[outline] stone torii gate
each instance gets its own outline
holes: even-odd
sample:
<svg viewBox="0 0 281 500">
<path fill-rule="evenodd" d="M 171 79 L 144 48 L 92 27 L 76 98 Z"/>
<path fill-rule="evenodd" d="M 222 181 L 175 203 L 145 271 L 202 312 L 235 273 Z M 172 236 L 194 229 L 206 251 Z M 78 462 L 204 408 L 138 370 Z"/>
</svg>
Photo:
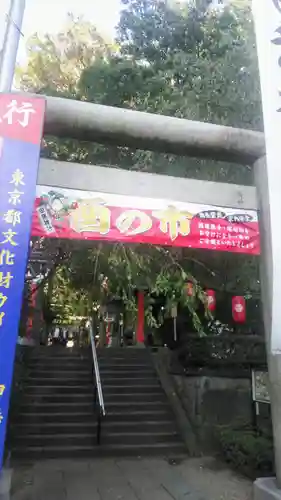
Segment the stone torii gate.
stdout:
<svg viewBox="0 0 281 500">
<path fill-rule="evenodd" d="M 275 448 L 276 470 L 278 485 L 281 485 L 281 357 L 271 352 L 271 311 L 273 282 L 271 237 L 269 215 L 269 194 L 267 188 L 267 171 L 265 157 L 265 141 L 262 133 L 162 116 L 53 97 L 46 97 L 46 110 L 44 128 L 44 133 L 56 136 L 146 149 L 195 157 L 229 161 L 234 163 L 252 165 L 257 189 L 251 187 L 175 178 L 159 175 L 130 172 L 89 165 L 84 165 L 40 159 L 38 184 L 80 189 L 94 189 L 103 192 L 113 191 L 122 194 L 134 194 L 137 184 L 139 196 L 162 197 L 173 190 L 173 199 L 203 203 L 218 204 L 225 206 L 260 209 L 260 227 L 262 248 L 261 267 L 262 291 L 270 383 L 272 415 Z M 257 498 L 261 498 L 259 485 Z"/>
<path fill-rule="evenodd" d="M 260 212 L 260 227 L 262 250 L 261 265 L 262 296 L 267 348 L 277 481 L 257 482 L 255 492 L 256 500 L 267 498 L 281 498 L 281 350 L 272 351 L 272 338 L 279 338 L 279 316 L 276 312 L 276 298 L 273 292 L 281 281 L 281 261 L 280 257 L 281 243 L 279 225 L 273 233 L 271 226 L 275 208 L 278 216 L 281 212 L 278 170 L 272 166 L 280 141 L 270 123 L 273 115 L 271 110 L 274 99 L 281 98 L 276 83 L 279 79 L 280 54 L 272 50 L 271 42 L 278 49 L 280 39 L 276 41 L 281 29 L 281 0 L 252 0 L 255 8 L 262 88 L 264 100 L 264 114 L 268 145 L 267 152 L 269 169 L 265 160 L 265 143 L 263 134 L 255 132 L 132 111 L 63 99 L 47 97 L 44 132 L 56 136 L 119 145 L 196 157 L 227 161 L 253 166 L 257 193 L 251 188 L 189 180 L 182 180 L 161 176 L 146 174 L 123 172 L 114 169 L 106 170 L 106 183 L 104 179 L 105 170 L 100 167 L 66 164 L 42 160 L 39 171 L 39 183 L 81 189 L 86 185 L 105 192 L 109 190 L 108 179 L 115 182 L 115 190 L 121 194 L 132 194 L 137 180 L 139 195 L 157 197 L 174 188 L 174 198 L 183 201 L 189 201 L 245 208 L 258 208 Z M 0 82 L 1 90 L 10 90 L 25 0 L 13 0 L 8 21 L 15 31 L 8 29 L 4 44 Z M 32 209 L 32 197 L 23 200 L 23 210 L 25 203 Z M 0 475 L 0 497 L 6 494 L 5 483 L 3 489 Z M 5 386 L 0 384 L 0 397 L 5 390 Z M 39 154 L 38 138 L 35 156 Z M 274 111 L 281 111 L 280 102 Z M 272 185 L 275 174 L 277 186 Z M 11 238 L 12 228 L 6 234 Z M 0 440 L 0 470 L 1 466 L 1 444 Z M 276 119 L 277 127 L 281 125 Z M 0 426 L 2 421 L 0 412 Z"/>
</svg>

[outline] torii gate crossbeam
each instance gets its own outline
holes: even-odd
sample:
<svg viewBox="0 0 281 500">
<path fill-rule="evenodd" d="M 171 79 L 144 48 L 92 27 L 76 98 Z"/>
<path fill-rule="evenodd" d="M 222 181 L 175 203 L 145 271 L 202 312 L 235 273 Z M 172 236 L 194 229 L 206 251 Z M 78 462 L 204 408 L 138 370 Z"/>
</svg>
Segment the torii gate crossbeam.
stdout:
<svg viewBox="0 0 281 500">
<path fill-rule="evenodd" d="M 253 164 L 255 160 L 264 155 L 265 147 L 264 137 L 262 133 L 244 129 L 237 129 L 230 127 L 166 116 L 124 109 L 55 97 L 46 97 L 46 109 L 44 133 L 60 137 L 66 137 L 86 141 L 97 142 L 116 145 L 183 155 L 191 157 L 208 158 L 243 164 Z"/>
<path fill-rule="evenodd" d="M 176 201 L 233 208 L 252 210 L 257 210 L 256 189 L 252 186 L 247 186 L 225 183 L 207 181 L 156 174 L 125 170 L 116 168 L 51 160 L 40 158 L 37 185 L 85 191 L 94 191 L 102 193 L 111 193 L 134 197 L 137 191 L 138 197 L 165 199 L 172 199 Z"/>
</svg>

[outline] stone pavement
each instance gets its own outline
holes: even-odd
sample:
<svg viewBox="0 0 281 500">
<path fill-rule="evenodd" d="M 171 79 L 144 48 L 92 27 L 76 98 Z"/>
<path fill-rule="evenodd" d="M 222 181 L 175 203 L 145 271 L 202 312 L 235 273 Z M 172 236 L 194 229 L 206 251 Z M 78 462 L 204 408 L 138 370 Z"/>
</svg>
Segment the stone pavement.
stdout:
<svg viewBox="0 0 281 500">
<path fill-rule="evenodd" d="M 104 459 L 88 461 L 64 461 L 58 460 L 38 463 L 29 467 L 15 469 L 13 476 L 12 500 L 153 500 L 205 500 L 197 491 L 191 491 L 177 464 L 163 459 L 151 459 Z"/>
<path fill-rule="evenodd" d="M 13 478 L 13 486 L 11 500 L 173 500 L 252 500 L 252 482 L 228 469 L 226 465 L 211 457 L 191 458 L 180 461 L 169 461 L 158 458 L 110 459 L 100 459 L 84 461 L 70 460 L 59 460 L 43 462 L 38 462 L 34 465 L 14 469 Z"/>
</svg>

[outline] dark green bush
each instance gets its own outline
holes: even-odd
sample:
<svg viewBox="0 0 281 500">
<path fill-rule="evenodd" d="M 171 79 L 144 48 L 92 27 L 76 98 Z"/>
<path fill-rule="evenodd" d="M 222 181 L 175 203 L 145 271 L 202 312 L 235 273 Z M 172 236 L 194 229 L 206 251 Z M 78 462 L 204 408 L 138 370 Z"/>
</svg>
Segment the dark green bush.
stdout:
<svg viewBox="0 0 281 500">
<path fill-rule="evenodd" d="M 239 428 L 221 427 L 218 432 L 219 441 L 221 446 L 221 450 L 224 458 L 234 469 L 254 478 L 265 475 L 270 475 L 274 473 L 274 461 L 273 442 L 271 436 L 248 428 Z"/>
</svg>

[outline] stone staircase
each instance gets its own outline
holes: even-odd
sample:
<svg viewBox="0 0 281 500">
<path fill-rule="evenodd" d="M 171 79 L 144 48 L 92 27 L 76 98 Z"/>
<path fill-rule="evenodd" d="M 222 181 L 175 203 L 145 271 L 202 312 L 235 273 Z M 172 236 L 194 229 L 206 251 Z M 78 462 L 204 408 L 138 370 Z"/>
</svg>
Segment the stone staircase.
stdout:
<svg viewBox="0 0 281 500">
<path fill-rule="evenodd" d="M 171 457 L 185 454 L 186 450 L 177 432 L 167 399 L 157 378 L 149 352 L 145 349 L 130 348 L 118 349 L 111 348 L 98 351 L 99 362 L 106 412 L 106 418 L 102 421 L 101 444 L 97 446 L 96 439 L 97 423 L 94 405 L 94 393 L 91 372 L 92 362 L 91 351 L 86 349 L 74 349 L 41 347 L 34 349 L 29 362 L 29 374 L 19 410 L 12 423 L 9 444 L 12 460 L 83 457 L 102 456 L 132 456 L 155 455 Z"/>
<path fill-rule="evenodd" d="M 141 456 L 146 454 L 163 455 L 176 455 L 186 453 L 183 443 L 179 437 L 171 411 L 165 394 L 158 380 L 149 351 L 145 349 L 131 347 L 120 349 L 104 349 L 99 352 L 99 363 L 107 417 L 102 433 L 102 444 L 114 448 L 119 454 Z"/>
</svg>

